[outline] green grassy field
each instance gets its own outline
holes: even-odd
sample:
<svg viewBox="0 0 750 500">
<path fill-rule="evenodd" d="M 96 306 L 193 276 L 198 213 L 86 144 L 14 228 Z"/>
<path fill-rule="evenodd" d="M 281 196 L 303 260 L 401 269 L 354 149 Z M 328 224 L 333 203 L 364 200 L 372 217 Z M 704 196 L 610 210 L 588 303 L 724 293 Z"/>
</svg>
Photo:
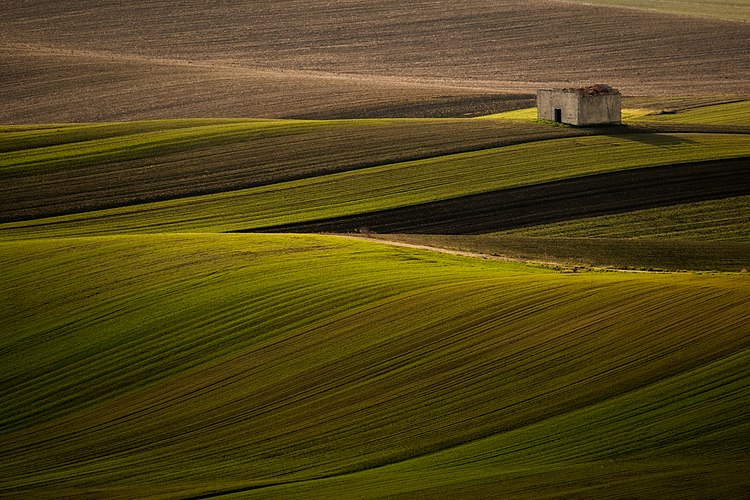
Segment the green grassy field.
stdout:
<svg viewBox="0 0 750 500">
<path fill-rule="evenodd" d="M 531 141 L 587 134 L 591 131 L 555 128 L 544 125 L 460 119 L 405 119 L 304 121 L 298 120 L 196 120 L 76 125 L 61 127 L 30 128 L 25 126 L 5 127 L 0 132 L 0 220 L 33 218 L 232 190 L 375 166 Z"/>
<path fill-rule="evenodd" d="M 640 117 L 634 120 L 662 123 L 716 124 L 723 125 L 750 126 L 750 101 L 737 102 L 718 105 L 699 107 L 657 115 L 649 115 Z"/>
<path fill-rule="evenodd" d="M 544 265 L 456 255 L 328 234 L 219 234 L 408 206 L 487 192 L 675 164 L 698 169 L 704 160 L 733 159 L 740 169 L 749 155 L 746 103 L 707 104 L 689 100 L 674 114 L 631 113 L 627 120 L 640 125 L 594 131 L 536 123 L 528 110 L 483 119 L 302 121 L 298 120 L 201 120 L 3 127 L 0 131 L 0 194 L 29 220 L 0 223 L 0 498 L 505 498 L 742 497 L 750 488 L 749 428 L 750 280 L 742 270 L 750 265 L 748 196 L 705 200 L 480 235 L 370 235 L 386 239 L 550 262 Z M 655 273 L 587 269 L 591 267 L 695 269 L 705 272 Z M 726 127 L 730 133 L 669 131 L 683 126 Z M 669 110 L 673 99 L 653 99 L 640 109 Z M 104 209 L 114 192 L 126 206 Z M 48 186 L 25 197 L 19 194 L 34 183 Z M 647 131 L 659 121 L 664 132 Z"/>
<path fill-rule="evenodd" d="M 2 291 L 2 436 L 1 494 L 38 496 L 183 497 L 261 487 L 243 494 L 285 497 L 375 496 L 395 493 L 457 496 L 517 490 L 529 498 L 539 492 L 581 491 L 597 496 L 615 477 L 621 491 L 639 491 L 648 482 L 674 496 L 673 482 L 693 477 L 695 492 L 709 494 L 726 478 L 725 492 L 747 489 L 747 462 L 734 460 L 746 447 L 747 352 L 749 283 L 745 276 L 718 276 L 600 273 L 566 274 L 519 264 L 473 259 L 324 236 L 183 234 L 35 240 L 0 243 L 0 263 L 7 270 Z M 717 462 L 733 465 L 716 472 Z"/>
<path fill-rule="evenodd" d="M 507 234 L 547 237 L 635 238 L 704 240 L 750 242 L 750 235 L 748 231 L 750 219 L 750 197 L 732 198 L 643 210 L 622 214 L 603 216 L 508 231 Z"/>
<path fill-rule="evenodd" d="M 504 188 L 527 185 L 578 176 L 640 167 L 750 155 L 750 144 L 742 134 L 616 134 L 544 141 L 380 166 L 280 183 L 255 188 L 24 222 L 5 224 L 0 228 L 0 236 L 7 238 L 53 235 L 78 236 L 131 232 L 194 231 L 208 232 L 246 230 L 281 224 L 373 211 Z"/>
</svg>

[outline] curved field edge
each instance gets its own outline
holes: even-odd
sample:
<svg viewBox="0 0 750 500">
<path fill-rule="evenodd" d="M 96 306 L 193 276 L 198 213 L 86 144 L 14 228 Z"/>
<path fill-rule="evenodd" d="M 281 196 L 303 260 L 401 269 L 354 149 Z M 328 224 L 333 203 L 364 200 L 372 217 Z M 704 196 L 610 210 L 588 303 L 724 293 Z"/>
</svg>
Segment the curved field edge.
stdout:
<svg viewBox="0 0 750 500">
<path fill-rule="evenodd" d="M 497 234 L 549 238 L 619 238 L 749 242 L 750 238 L 750 196 L 739 197 L 691 203 L 633 211 L 628 213 L 601 216 L 541 225 L 505 231 Z"/>
<path fill-rule="evenodd" d="M 485 256 L 528 262 L 536 262 L 555 267 L 576 270 L 589 267 L 642 270 L 746 272 L 750 267 L 750 242 L 643 239 L 573 237 L 538 237 L 507 234 L 463 235 L 407 234 L 383 234 L 367 233 L 364 237 L 391 243 L 424 246 Z"/>
<path fill-rule="evenodd" d="M 466 234 L 489 233 L 613 213 L 625 213 L 652 207 L 676 205 L 690 202 L 737 197 L 750 194 L 750 158 L 732 159 L 621 170 L 508 189 L 504 189 L 393 209 L 303 223 L 264 228 L 267 232 L 326 232 L 341 233 L 364 232 L 391 233 Z"/>
<path fill-rule="evenodd" d="M 124 136 L 137 136 L 131 139 L 133 144 L 154 142 L 154 136 L 148 134 L 155 132 L 177 131 L 183 129 L 207 127 L 222 133 L 222 128 L 215 128 L 230 125 L 235 130 L 246 127 L 248 131 L 256 127 L 284 123 L 284 120 L 258 119 L 240 119 L 196 118 L 194 119 L 181 119 L 122 122 L 72 123 L 25 125 L 0 125 L 0 153 L 16 152 L 16 155 L 3 155 L 1 165 L 5 167 L 18 165 L 12 160 L 17 159 L 18 151 L 67 145 L 85 142 L 90 150 L 106 150 L 106 144 L 92 142 Z M 57 152 L 53 148 L 42 151 Z M 45 155 L 39 155 L 36 159 L 43 159 Z M 166 134 L 165 139 L 171 138 Z"/>
<path fill-rule="evenodd" d="M 500 189 L 534 184 L 584 175 L 650 166 L 750 156 L 750 144 L 742 135 L 724 134 L 627 134 L 551 140 L 357 170 L 244 190 L 93 212 L 78 215 L 55 217 L 26 222 L 1 224 L 0 232 L 3 238 L 19 238 L 56 235 L 61 236 L 109 234 L 121 232 L 181 232 L 190 231 L 211 232 L 244 230 L 376 211 Z"/>
<path fill-rule="evenodd" d="M 599 273 L 562 274 L 516 264 L 465 258 L 317 235 L 183 235 L 177 234 L 5 242 L 0 247 L 0 258 L 12 273 L 3 281 L 2 319 L 13 334 L 2 337 L 3 446 L 0 463 L 4 494 L 99 494 L 111 497 L 183 497 L 365 471 L 362 483 L 329 483 L 342 496 L 372 485 L 372 492 L 397 493 L 430 486 L 423 481 L 440 474 L 448 487 L 479 487 L 502 471 L 522 476 L 557 469 L 579 470 L 580 482 L 567 485 L 586 489 L 588 477 L 577 464 L 611 459 L 637 469 L 632 480 L 641 488 L 655 477 L 639 478 L 638 459 L 658 472 L 660 466 L 708 471 L 690 452 L 697 449 L 715 463 L 738 468 L 735 455 L 748 447 L 742 402 L 748 398 L 747 370 L 749 282 L 745 276 Z M 675 489 L 664 477 L 664 492 Z M 416 478 L 410 485 L 398 478 Z"/>
<path fill-rule="evenodd" d="M 467 119 L 404 119 L 312 121 L 287 120 L 201 120 L 197 119 L 113 124 L 89 124 L 49 129 L 7 131 L 0 136 L 0 163 L 0 198 L 4 201 L 0 210 L 0 220 L 20 220 L 234 190 L 374 166 L 559 137 L 592 134 L 590 130 L 578 130 L 494 120 L 481 122 Z"/>
<path fill-rule="evenodd" d="M 152 151 L 159 151 L 168 146 L 185 149 L 202 145 L 200 139 L 238 141 L 256 138 L 260 132 L 272 136 L 297 134 L 318 130 L 336 130 L 343 138 L 352 130 L 364 129 L 366 133 L 377 135 L 390 127 L 408 124 L 439 132 L 441 126 L 453 128 L 454 134 L 464 128 L 475 133 L 486 120 L 459 118 L 402 118 L 315 120 L 269 119 L 254 118 L 240 119 L 196 119 L 74 124 L 50 124 L 33 126 L 0 125 L 0 168 L 3 174 L 16 170 L 21 173 L 32 173 L 36 170 L 51 170 L 86 166 L 87 157 L 93 163 L 127 154 L 127 157 L 150 156 Z M 493 120 L 484 127 L 495 125 L 495 130 L 509 134 L 514 128 L 521 138 L 527 132 L 543 130 L 549 134 L 565 135 L 590 133 L 589 129 L 523 127 L 516 123 L 506 123 L 502 120 Z"/>
</svg>

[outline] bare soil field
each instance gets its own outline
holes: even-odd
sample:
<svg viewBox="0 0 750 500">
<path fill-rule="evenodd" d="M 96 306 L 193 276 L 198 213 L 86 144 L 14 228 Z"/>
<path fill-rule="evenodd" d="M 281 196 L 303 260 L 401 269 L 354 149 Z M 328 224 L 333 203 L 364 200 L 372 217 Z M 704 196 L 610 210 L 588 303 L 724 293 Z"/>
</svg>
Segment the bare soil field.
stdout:
<svg viewBox="0 0 750 500">
<path fill-rule="evenodd" d="M 431 102 L 463 103 L 449 108 L 456 115 L 475 114 L 506 93 L 528 93 L 541 86 L 579 84 L 605 80 L 630 95 L 750 95 L 750 43 L 746 23 L 693 18 L 623 9 L 546 1 L 434 0 L 415 2 L 304 2 L 297 0 L 246 3 L 222 2 L 210 6 L 193 0 L 176 4 L 167 1 L 110 3 L 90 0 L 75 2 L 45 1 L 4 4 L 0 30 L 0 121 L 4 123 L 64 122 L 207 116 L 237 117 L 352 116 L 359 108 L 372 116 L 383 116 L 383 108 L 408 116 L 435 113 Z"/>
<path fill-rule="evenodd" d="M 652 167 L 586 176 L 517 188 L 507 189 L 366 214 L 267 228 L 266 232 L 350 232 L 449 234 L 455 235 L 489 233 L 530 226 L 599 215 L 628 212 L 633 210 L 745 195 L 750 194 L 750 158 L 679 164 L 660 167 Z"/>
<path fill-rule="evenodd" d="M 712 0 L 708 1 L 702 0 L 586 0 L 582 1 L 572 0 L 557 0 L 569 3 L 604 5 L 623 8 L 636 9 L 702 17 L 724 19 L 738 21 L 750 22 L 750 3 L 744 1 L 730 0 Z"/>
</svg>

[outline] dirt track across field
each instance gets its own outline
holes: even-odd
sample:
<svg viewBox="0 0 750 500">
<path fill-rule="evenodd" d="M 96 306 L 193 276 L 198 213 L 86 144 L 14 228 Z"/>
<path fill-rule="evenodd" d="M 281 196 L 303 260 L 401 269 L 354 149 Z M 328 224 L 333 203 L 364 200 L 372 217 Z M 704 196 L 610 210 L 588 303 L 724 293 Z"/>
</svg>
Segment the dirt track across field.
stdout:
<svg viewBox="0 0 750 500">
<path fill-rule="evenodd" d="M 196 0 L 181 1 L 122 2 L 42 0 L 4 4 L 0 32 L 0 123 L 96 121 L 181 117 L 225 117 L 354 116 L 361 110 L 366 116 L 407 115 L 436 112 L 463 115 L 504 107 L 502 93 L 528 93 L 541 86 L 608 82 L 630 95 L 750 95 L 750 39 L 747 35 L 747 24 L 538 0 L 469 0 L 462 2 L 443 0 L 363 2 L 347 0 L 324 2 L 285 0 L 270 2 L 224 2 L 210 7 Z"/>
<path fill-rule="evenodd" d="M 502 190 L 366 214 L 260 229 L 265 232 L 331 232 L 342 233 L 368 231 L 380 233 L 463 234 L 476 234 L 497 232 L 516 228 L 656 207 L 750 194 L 750 158 L 735 159 L 644 168 L 587 176 L 542 184 Z"/>
</svg>

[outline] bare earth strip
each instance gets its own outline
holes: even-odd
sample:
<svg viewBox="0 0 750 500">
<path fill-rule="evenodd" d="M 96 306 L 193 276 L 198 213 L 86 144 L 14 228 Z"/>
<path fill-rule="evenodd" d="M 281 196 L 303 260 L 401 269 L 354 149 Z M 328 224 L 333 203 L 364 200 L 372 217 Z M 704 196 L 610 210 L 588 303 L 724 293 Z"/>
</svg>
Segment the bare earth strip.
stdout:
<svg viewBox="0 0 750 500">
<path fill-rule="evenodd" d="M 579 177 L 517 188 L 505 189 L 370 213 L 274 227 L 263 229 L 272 232 L 355 232 L 363 229 L 380 233 L 465 234 L 488 233 L 567 220 L 698 201 L 731 197 L 750 194 L 750 158 L 735 159 L 652 167 Z"/>
<path fill-rule="evenodd" d="M 166 0 L 146 3 L 57 2 L 46 1 L 5 5 L 0 30 L 0 123 L 58 122 L 204 116 L 261 117 L 338 114 L 392 105 L 406 111 L 438 97 L 462 98 L 532 91 L 542 85 L 569 85 L 604 80 L 631 94 L 675 95 L 680 94 L 749 95 L 750 45 L 746 24 L 539 0 L 533 2 L 474 0 L 459 3 L 441 0 L 404 3 L 395 1 L 310 3 L 297 0 L 206 6 L 194 0 L 181 3 L 179 9 Z"/>
</svg>

